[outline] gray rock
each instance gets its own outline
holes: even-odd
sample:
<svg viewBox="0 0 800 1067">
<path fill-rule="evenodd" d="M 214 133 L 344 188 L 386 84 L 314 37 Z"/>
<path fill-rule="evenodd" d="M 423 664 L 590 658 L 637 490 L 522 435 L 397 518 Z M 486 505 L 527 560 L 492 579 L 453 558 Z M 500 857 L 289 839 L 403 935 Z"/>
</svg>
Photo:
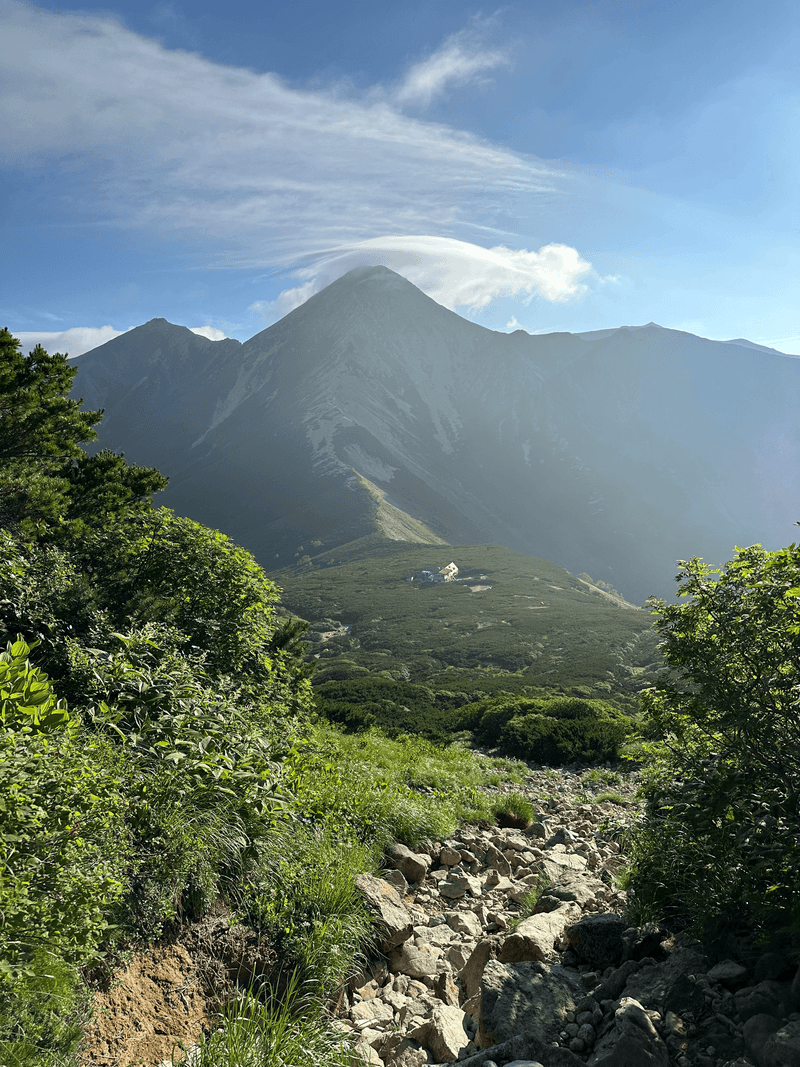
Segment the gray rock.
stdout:
<svg viewBox="0 0 800 1067">
<path fill-rule="evenodd" d="M 489 961 L 484 971 L 481 986 L 481 1004 L 479 1026 L 476 1041 L 482 1048 L 507 1040 L 519 1033 L 533 1034 L 540 1042 L 552 1041 L 565 1025 L 567 1012 L 574 1011 L 576 1002 L 581 997 L 582 989 L 577 978 L 560 966 L 550 966 L 541 962 L 523 962 L 512 964 L 504 964 L 498 961 Z"/>
<path fill-rule="evenodd" d="M 620 998 L 630 976 L 646 965 L 644 961 L 628 960 L 622 964 L 607 978 L 593 989 L 593 997 L 598 1003 L 604 1000 L 616 1000 Z"/>
<path fill-rule="evenodd" d="M 545 865 L 549 865 L 547 872 L 553 879 L 552 883 L 548 886 L 544 895 L 560 902 L 573 902 L 584 907 L 594 900 L 598 892 L 604 889 L 602 881 L 587 874 L 565 869 L 557 864 L 551 864 L 547 861 L 539 861 Z"/>
<path fill-rule="evenodd" d="M 560 940 L 566 928 L 580 917 L 580 911 L 575 903 L 563 903 L 553 912 L 536 914 L 521 922 L 514 932 L 504 940 L 498 953 L 498 959 L 502 962 L 511 962 L 552 960 L 556 958 L 555 943 Z"/>
<path fill-rule="evenodd" d="M 615 1013 L 613 1027 L 598 1041 L 594 1051 L 587 1062 L 590 1067 L 669 1067 L 669 1053 L 641 1003 L 626 996 Z"/>
<path fill-rule="evenodd" d="M 470 889 L 469 877 L 464 875 L 458 876 L 454 876 L 451 874 L 449 878 L 439 883 L 439 894 L 449 899 L 459 899 L 465 896 Z"/>
<path fill-rule="evenodd" d="M 387 882 L 367 874 L 359 874 L 356 879 L 356 885 L 366 899 L 368 904 L 377 915 L 379 922 L 379 947 L 385 952 L 401 944 L 411 936 L 413 929 L 412 921 L 396 889 Z"/>
<path fill-rule="evenodd" d="M 403 873 L 397 869 L 386 872 L 383 880 L 394 887 L 400 894 L 405 895 L 408 891 L 409 885 Z"/>
<path fill-rule="evenodd" d="M 479 937 L 482 931 L 480 920 L 471 912 L 465 912 L 449 912 L 446 917 L 447 925 L 456 933 L 468 937 Z"/>
<path fill-rule="evenodd" d="M 679 1016 L 684 1016 L 688 1013 L 697 1019 L 704 1009 L 705 1003 L 703 988 L 692 978 L 686 974 L 680 974 L 674 979 L 666 993 L 663 1004 L 663 1010 L 673 1012 Z"/>
<path fill-rule="evenodd" d="M 579 958 L 591 966 L 603 969 L 608 966 L 616 966 L 620 961 L 623 949 L 622 934 L 626 927 L 624 920 L 618 915 L 612 913 L 604 914 L 588 914 L 566 931 L 566 940 Z"/>
<path fill-rule="evenodd" d="M 413 852 L 405 845 L 398 843 L 392 845 L 388 851 L 388 858 L 392 866 L 401 871 L 408 881 L 415 883 L 423 880 L 432 863 L 430 856 Z"/>
<path fill-rule="evenodd" d="M 462 1002 L 471 998 L 480 991 L 483 973 L 491 955 L 493 946 L 491 940 L 485 939 L 478 943 L 459 973 L 459 978 L 462 990 Z"/>
<path fill-rule="evenodd" d="M 735 961 L 728 959 L 718 963 L 708 971 L 708 978 L 713 982 L 717 982 L 729 989 L 734 990 L 740 988 L 747 980 L 749 972 L 746 967 Z"/>
<path fill-rule="evenodd" d="M 538 1064 L 542 1067 L 583 1067 L 583 1060 L 567 1049 L 545 1045 L 529 1034 L 520 1034 L 507 1041 L 469 1056 L 459 1062 L 459 1067 L 496 1067 L 499 1063 L 508 1067 L 509 1063 Z"/>
<path fill-rule="evenodd" d="M 742 1023 L 754 1016 L 760 1014 L 778 1017 L 783 1013 L 789 992 L 787 985 L 773 981 L 766 980 L 755 986 L 742 988 L 734 994 L 734 1003 L 736 1011 Z"/>
<path fill-rule="evenodd" d="M 761 1061 L 758 1067 L 800 1067 L 800 1022 L 796 1021 L 787 1022 L 768 1038 L 764 1047 Z"/>
<path fill-rule="evenodd" d="M 459 1007 L 460 1003 L 459 992 L 450 973 L 445 972 L 441 974 L 437 975 L 432 988 L 432 992 L 435 997 L 444 1004 Z"/>
<path fill-rule="evenodd" d="M 397 1034 L 391 1034 L 379 1048 L 386 1067 L 425 1067 L 429 1062 L 428 1053 L 416 1042 Z"/>
<path fill-rule="evenodd" d="M 391 953 L 389 957 L 389 967 L 394 974 L 403 974 L 414 978 L 418 978 L 428 975 L 435 975 L 437 971 L 438 954 L 432 950 L 430 946 L 424 943 L 413 943 L 405 942 Z"/>
<path fill-rule="evenodd" d="M 440 1004 L 434 1007 L 428 1020 L 408 1035 L 426 1046 L 440 1063 L 450 1063 L 456 1061 L 461 1050 L 468 1046 L 470 1039 L 464 1027 L 465 1014 L 460 1009 L 449 1005 Z"/>
<path fill-rule="evenodd" d="M 773 1016 L 766 1014 L 753 1014 L 744 1024 L 742 1028 L 742 1034 L 747 1051 L 759 1067 L 764 1067 L 763 1060 L 763 1055 L 767 1041 L 780 1027 L 780 1021 Z"/>
</svg>

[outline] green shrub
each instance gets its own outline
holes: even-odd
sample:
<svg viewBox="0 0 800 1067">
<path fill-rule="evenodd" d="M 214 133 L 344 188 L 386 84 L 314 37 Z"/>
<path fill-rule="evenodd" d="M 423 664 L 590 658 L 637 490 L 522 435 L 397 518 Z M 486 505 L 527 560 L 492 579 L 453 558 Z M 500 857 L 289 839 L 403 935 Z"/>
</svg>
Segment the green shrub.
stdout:
<svg viewBox="0 0 800 1067">
<path fill-rule="evenodd" d="M 95 956 L 98 942 L 108 933 L 108 910 L 123 895 L 128 836 L 123 820 L 127 803 L 122 794 L 118 761 L 110 746 L 101 739 L 88 739 L 52 691 L 48 679 L 28 661 L 29 645 L 18 639 L 0 658 L 0 811 L 0 977 L 29 973 L 29 962 L 39 949 L 48 949 L 67 961 L 86 962 Z"/>
<path fill-rule="evenodd" d="M 626 735 L 625 725 L 603 718 L 553 718 L 548 715 L 529 714 L 512 718 L 505 726 L 500 737 L 500 746 L 505 750 L 538 762 L 552 765 L 573 762 L 601 762 L 615 757 Z"/>
<path fill-rule="evenodd" d="M 0 983 L 0 1062 L 6 1067 L 63 1067 L 74 1062 L 74 1057 L 83 1034 L 83 1025 L 90 1015 L 88 991 L 83 987 L 78 969 L 65 963 L 56 953 L 37 948 L 29 963 L 29 973 L 13 979 L 6 976 Z"/>
<path fill-rule="evenodd" d="M 462 716 L 462 723 L 469 721 L 479 742 L 495 746 L 518 757 L 548 764 L 560 764 L 568 762 L 600 762 L 618 756 L 620 746 L 632 730 L 632 723 L 624 714 L 607 702 L 574 697 L 496 698 L 472 705 L 455 714 Z"/>
<path fill-rule="evenodd" d="M 797 799 L 800 794 L 800 721 L 798 717 L 797 665 L 800 660 L 800 548 L 796 544 L 772 553 L 755 546 L 737 551 L 736 558 L 719 571 L 696 559 L 681 564 L 679 595 L 687 602 L 673 605 L 651 601 L 670 673 L 642 699 L 659 741 L 648 744 L 645 817 L 633 840 L 629 876 L 630 898 L 641 916 L 684 923 L 709 938 L 737 928 L 784 934 L 800 930 L 800 832 Z"/>
</svg>

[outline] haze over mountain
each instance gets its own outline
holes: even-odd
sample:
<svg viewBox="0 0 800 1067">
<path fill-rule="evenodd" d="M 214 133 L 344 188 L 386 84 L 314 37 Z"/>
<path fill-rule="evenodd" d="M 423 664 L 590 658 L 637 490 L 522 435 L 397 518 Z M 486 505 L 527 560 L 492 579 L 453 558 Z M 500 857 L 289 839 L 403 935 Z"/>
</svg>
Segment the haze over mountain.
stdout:
<svg viewBox="0 0 800 1067">
<path fill-rule="evenodd" d="M 721 343 L 653 325 L 583 334 L 495 333 L 448 311 L 387 267 L 360 267 L 349 272 L 272 326 L 245 342 L 209 340 L 157 318 L 80 357 L 73 394 L 88 408 L 105 407 L 98 446 L 124 451 L 130 461 L 156 466 L 171 478 L 161 502 L 231 535 L 270 569 L 290 563 L 301 546 L 311 556 L 376 531 L 376 511 L 399 518 L 393 536 L 425 540 L 425 529 L 452 543 L 494 542 L 609 582 L 634 602 L 674 591 L 675 560 L 698 554 L 717 564 L 730 558 L 734 547 L 759 541 L 772 548 L 793 540 L 800 499 L 800 360 L 739 340 Z"/>
</svg>

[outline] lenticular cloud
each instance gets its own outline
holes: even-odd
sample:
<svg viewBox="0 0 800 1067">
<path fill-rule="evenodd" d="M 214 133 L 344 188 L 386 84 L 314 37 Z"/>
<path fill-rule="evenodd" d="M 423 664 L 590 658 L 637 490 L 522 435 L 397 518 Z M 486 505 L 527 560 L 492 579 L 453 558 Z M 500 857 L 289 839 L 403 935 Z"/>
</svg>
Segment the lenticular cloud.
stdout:
<svg viewBox="0 0 800 1067">
<path fill-rule="evenodd" d="M 450 238 L 423 236 L 387 236 L 341 246 L 319 253 L 312 264 L 298 272 L 298 276 L 308 279 L 303 287 L 287 291 L 282 296 L 303 294 L 299 303 L 355 266 L 382 264 L 398 272 L 439 303 L 452 310 L 456 307 L 483 308 L 499 297 L 522 298 L 526 303 L 536 296 L 551 302 L 563 302 L 580 297 L 587 289 L 583 281 L 592 271 L 591 264 L 581 258 L 577 250 L 567 245 L 549 244 L 536 251 L 517 250 L 501 246 L 487 248 Z"/>
</svg>

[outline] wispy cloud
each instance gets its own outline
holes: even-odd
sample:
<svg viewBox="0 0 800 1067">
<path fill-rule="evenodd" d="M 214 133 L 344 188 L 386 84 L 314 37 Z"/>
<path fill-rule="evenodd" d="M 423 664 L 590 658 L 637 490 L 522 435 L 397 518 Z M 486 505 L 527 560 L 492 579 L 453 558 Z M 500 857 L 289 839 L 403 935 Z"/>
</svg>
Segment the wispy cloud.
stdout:
<svg viewBox="0 0 800 1067">
<path fill-rule="evenodd" d="M 205 266 L 292 266 L 303 253 L 384 233 L 433 233 L 465 238 L 480 233 L 507 234 L 515 213 L 529 210 L 530 195 L 556 190 L 556 169 L 460 130 L 406 116 L 388 96 L 347 97 L 336 91 L 305 91 L 288 87 L 276 75 L 220 65 L 193 53 L 174 51 L 133 32 L 110 15 L 58 14 L 11 0 L 0 0 L 4 29 L 4 61 L 0 75 L 0 117 L 4 130 L 3 166 L 38 168 L 61 159 L 66 204 L 80 203 L 93 221 L 144 228 L 179 241 Z M 495 52 L 472 52 L 456 38 L 411 71 L 400 91 L 410 102 L 499 61 Z"/>
<path fill-rule="evenodd" d="M 447 38 L 441 47 L 410 68 L 393 95 L 399 105 L 426 106 L 449 86 L 472 81 L 482 72 L 510 63 L 507 55 L 499 50 L 483 47 L 477 23 L 473 26 Z"/>
<path fill-rule="evenodd" d="M 27 353 L 40 344 L 50 353 L 60 352 L 75 357 L 103 344 L 127 331 L 119 331 L 108 325 L 99 328 L 89 327 L 75 327 L 59 332 L 15 332 L 22 343 L 22 351 Z"/>
<path fill-rule="evenodd" d="M 112 16 L 76 13 L 58 14 L 13 0 L 0 0 L 5 26 L 4 61 L 0 74 L 0 119 L 4 127 L 4 166 L 37 170 L 60 162 L 67 212 L 79 204 L 94 224 L 142 228 L 184 250 L 196 266 L 223 268 L 263 267 L 291 270 L 299 283 L 273 300 L 251 304 L 269 322 L 286 314 L 328 281 L 362 262 L 381 262 L 397 270 L 447 307 L 484 308 L 498 295 L 560 302 L 581 296 L 592 269 L 575 248 L 553 243 L 534 251 L 515 248 L 515 217 L 530 213 L 531 198 L 560 196 L 564 176 L 554 167 L 450 127 L 406 115 L 401 107 L 427 104 L 436 95 L 507 61 L 501 50 L 485 47 L 485 25 L 476 21 L 411 68 L 398 87 L 374 87 L 357 97 L 336 89 L 310 91 L 288 87 L 276 75 L 220 65 L 197 54 L 173 50 L 133 32 Z M 70 337 L 73 353 L 84 343 Z"/>
</svg>

